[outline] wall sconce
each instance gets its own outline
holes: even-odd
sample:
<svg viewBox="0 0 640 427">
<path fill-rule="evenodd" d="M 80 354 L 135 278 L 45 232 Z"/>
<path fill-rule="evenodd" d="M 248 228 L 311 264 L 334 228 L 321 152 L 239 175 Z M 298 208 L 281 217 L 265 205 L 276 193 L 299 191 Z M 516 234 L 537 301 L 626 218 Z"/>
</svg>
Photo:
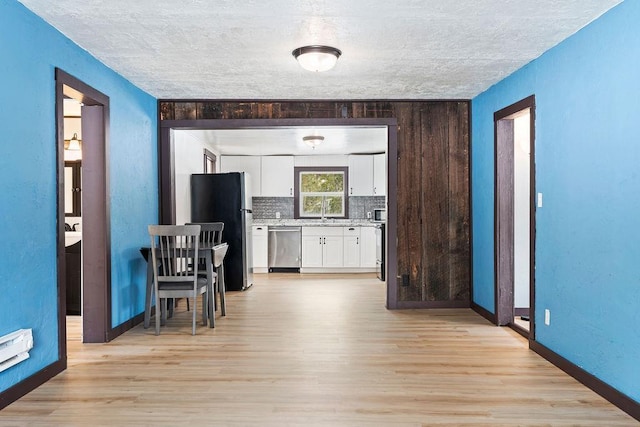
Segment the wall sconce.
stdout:
<svg viewBox="0 0 640 427">
<path fill-rule="evenodd" d="M 74 133 L 72 138 L 69 141 L 68 145 L 66 149 L 70 151 L 79 151 L 81 150 L 80 141 L 78 138 L 77 133 Z"/>
<path fill-rule="evenodd" d="M 292 54 L 303 68 L 310 71 L 319 72 L 327 71 L 333 68 L 336 64 L 342 52 L 338 49 L 330 46 L 315 45 L 311 45 L 298 48 L 293 50 Z"/>
</svg>

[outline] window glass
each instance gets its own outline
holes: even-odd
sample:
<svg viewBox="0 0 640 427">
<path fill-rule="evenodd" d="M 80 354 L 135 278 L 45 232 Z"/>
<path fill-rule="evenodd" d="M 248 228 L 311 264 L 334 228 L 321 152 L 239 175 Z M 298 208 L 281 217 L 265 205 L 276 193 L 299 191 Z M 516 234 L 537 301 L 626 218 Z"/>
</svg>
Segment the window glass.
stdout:
<svg viewBox="0 0 640 427">
<path fill-rule="evenodd" d="M 305 171 L 299 174 L 300 183 L 299 186 L 299 211 L 301 217 L 345 217 L 345 204 L 346 200 L 345 183 L 345 171 Z"/>
</svg>

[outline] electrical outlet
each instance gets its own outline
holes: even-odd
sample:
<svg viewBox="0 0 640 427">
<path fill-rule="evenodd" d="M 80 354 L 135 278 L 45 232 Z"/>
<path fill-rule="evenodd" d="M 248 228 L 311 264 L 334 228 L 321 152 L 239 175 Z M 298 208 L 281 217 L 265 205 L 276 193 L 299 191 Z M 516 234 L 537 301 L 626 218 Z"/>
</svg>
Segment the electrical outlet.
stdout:
<svg viewBox="0 0 640 427">
<path fill-rule="evenodd" d="M 537 196 L 537 206 L 538 208 L 542 208 L 543 206 L 543 195 L 542 193 L 538 193 Z"/>
<path fill-rule="evenodd" d="M 280 212 L 276 212 L 276 219 L 280 219 L 281 218 L 281 214 Z"/>
<path fill-rule="evenodd" d="M 549 326 L 550 324 L 550 310 L 546 308 L 544 314 L 545 312 L 544 321 L 545 325 Z"/>
</svg>

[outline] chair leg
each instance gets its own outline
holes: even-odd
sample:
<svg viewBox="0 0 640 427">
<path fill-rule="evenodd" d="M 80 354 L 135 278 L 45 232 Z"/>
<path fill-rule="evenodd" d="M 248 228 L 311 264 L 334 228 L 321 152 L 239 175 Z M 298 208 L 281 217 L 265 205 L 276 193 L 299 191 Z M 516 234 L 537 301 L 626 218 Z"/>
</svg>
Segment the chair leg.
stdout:
<svg viewBox="0 0 640 427">
<path fill-rule="evenodd" d="M 220 278 L 218 286 L 220 297 L 221 314 L 222 316 L 226 316 L 226 299 L 225 297 L 226 287 L 224 279 L 224 265 L 220 265 L 220 273 L 218 277 Z"/>
<path fill-rule="evenodd" d="M 194 309 L 192 313 L 192 335 L 195 335 L 196 331 L 196 310 L 197 312 L 196 306 L 197 306 L 196 302 L 197 294 L 196 295 L 194 291 Z"/>
<path fill-rule="evenodd" d="M 207 320 L 208 316 L 208 300 L 207 302 L 208 296 L 208 292 L 205 292 L 202 296 L 202 322 L 204 326 L 207 326 L 208 322 Z M 194 307 L 196 303 L 197 302 L 194 302 Z"/>
<path fill-rule="evenodd" d="M 156 298 L 156 304 L 155 325 L 155 335 L 159 335 L 160 329 L 161 317 L 163 317 L 165 312 L 165 309 L 163 309 L 163 305 L 166 304 L 166 299 L 162 299 Z"/>
</svg>

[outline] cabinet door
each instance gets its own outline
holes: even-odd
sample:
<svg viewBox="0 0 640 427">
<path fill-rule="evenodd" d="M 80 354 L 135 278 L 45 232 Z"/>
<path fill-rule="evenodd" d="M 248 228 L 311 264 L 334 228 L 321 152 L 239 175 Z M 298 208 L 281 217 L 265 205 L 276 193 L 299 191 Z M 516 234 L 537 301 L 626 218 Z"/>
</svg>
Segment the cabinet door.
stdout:
<svg viewBox="0 0 640 427">
<path fill-rule="evenodd" d="M 375 227 L 361 227 L 360 236 L 360 266 L 366 268 L 376 268 L 376 242 Z"/>
<path fill-rule="evenodd" d="M 268 268 L 268 260 L 267 256 L 268 252 L 267 227 L 265 226 L 253 226 L 253 234 L 252 232 L 253 240 L 253 268 Z"/>
<path fill-rule="evenodd" d="M 220 169 L 221 173 L 232 172 L 245 172 L 249 175 L 251 188 L 252 196 L 262 196 L 261 185 L 261 163 L 260 156 L 221 156 L 220 161 Z"/>
<path fill-rule="evenodd" d="M 342 267 L 344 264 L 344 236 L 323 236 L 323 248 L 322 252 L 323 256 L 323 267 Z"/>
<path fill-rule="evenodd" d="M 360 236 L 344 236 L 344 267 L 360 267 Z"/>
<path fill-rule="evenodd" d="M 369 155 L 349 155 L 349 196 L 369 196 L 373 195 L 373 156 Z"/>
<path fill-rule="evenodd" d="M 373 156 L 373 191 L 374 195 L 381 196 L 386 195 L 386 154 L 378 154 Z"/>
<path fill-rule="evenodd" d="M 293 197 L 294 179 L 294 156 L 262 156 L 261 161 L 261 173 L 262 191 L 261 195 L 264 197 Z"/>
<path fill-rule="evenodd" d="M 323 267 L 323 251 L 322 236 L 312 235 L 305 235 L 303 232 L 302 239 L 302 267 Z"/>
</svg>

